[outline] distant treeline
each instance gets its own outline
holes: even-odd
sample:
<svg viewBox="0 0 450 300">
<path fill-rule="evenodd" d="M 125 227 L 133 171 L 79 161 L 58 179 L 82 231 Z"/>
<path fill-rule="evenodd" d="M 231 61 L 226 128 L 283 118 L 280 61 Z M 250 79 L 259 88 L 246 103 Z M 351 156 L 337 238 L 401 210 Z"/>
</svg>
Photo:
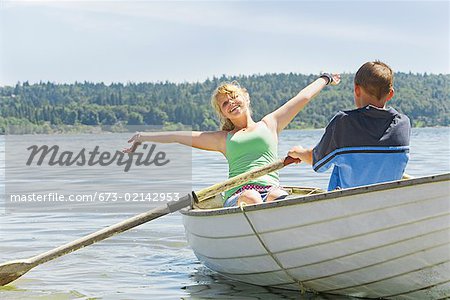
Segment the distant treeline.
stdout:
<svg viewBox="0 0 450 300">
<path fill-rule="evenodd" d="M 249 90 L 254 119 L 258 120 L 284 103 L 299 92 L 304 87 L 317 78 L 317 75 L 306 75 L 289 73 L 217 78 L 209 79 L 201 83 L 115 83 L 108 85 L 90 82 L 67 84 L 44 83 L 30 84 L 26 82 L 0 88 L 0 129 L 3 133 L 7 125 L 17 125 L 26 127 L 37 132 L 42 132 L 42 127 L 51 132 L 51 127 L 65 125 L 75 125 L 67 127 L 75 128 L 86 125 L 163 125 L 167 127 L 176 127 L 182 124 L 191 126 L 195 130 L 218 130 L 218 120 L 210 104 L 210 97 L 215 88 L 222 82 L 236 80 Z M 395 73 L 395 97 L 389 104 L 398 110 L 408 115 L 414 127 L 433 126 L 450 126 L 449 75 L 440 75 Z M 341 85 L 333 87 L 328 87 L 301 112 L 288 128 L 323 128 L 338 110 L 353 109 L 353 74 L 343 74 Z"/>
</svg>

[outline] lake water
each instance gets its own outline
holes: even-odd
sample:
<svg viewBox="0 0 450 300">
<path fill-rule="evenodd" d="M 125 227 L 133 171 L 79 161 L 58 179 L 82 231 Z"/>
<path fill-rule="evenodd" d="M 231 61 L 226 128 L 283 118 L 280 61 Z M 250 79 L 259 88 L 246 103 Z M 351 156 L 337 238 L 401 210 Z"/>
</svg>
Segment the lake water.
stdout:
<svg viewBox="0 0 450 300">
<path fill-rule="evenodd" d="M 259 287 L 229 280 L 207 269 L 195 257 L 186 242 L 180 213 L 176 213 L 156 220 L 122 234 L 37 267 L 10 285 L 0 288 L 0 299 L 183 299 L 352 299 L 348 297 L 340 297 L 324 295 L 301 295 L 295 292 Z M 0 215 L 0 263 L 14 259 L 30 257 L 127 218 L 131 214 L 119 213 L 54 213 L 50 214 L 38 213 L 11 213 Z M 413 129 L 411 141 L 411 158 L 406 171 L 413 176 L 422 176 L 450 172 L 450 127 Z M 194 191 L 226 179 L 227 169 L 225 160 L 219 154 L 195 150 L 192 156 L 192 176 Z M 326 189 L 329 173 L 316 174 L 307 166 L 301 164 L 283 169 L 280 173 L 282 184 L 289 185 L 314 186 Z M 284 156 L 290 147 L 299 143 L 306 147 L 315 145 L 323 132 L 322 130 L 284 131 L 280 140 L 279 156 Z M 0 179 L 4 177 L 4 150 L 0 150 Z M 4 149 L 4 139 L 0 136 L 0 149 Z M 75 137 L 81 139 L 89 139 L 89 135 Z M 4 182 L 1 183 L 0 192 L 4 192 Z"/>
</svg>

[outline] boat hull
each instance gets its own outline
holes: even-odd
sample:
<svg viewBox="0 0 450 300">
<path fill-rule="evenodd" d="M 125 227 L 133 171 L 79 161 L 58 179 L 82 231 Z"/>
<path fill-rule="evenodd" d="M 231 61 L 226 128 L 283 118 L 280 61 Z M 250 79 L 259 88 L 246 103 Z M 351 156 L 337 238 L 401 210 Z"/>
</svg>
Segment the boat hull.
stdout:
<svg viewBox="0 0 450 300">
<path fill-rule="evenodd" d="M 374 185 L 314 195 L 297 197 L 286 200 L 245 207 L 208 210 L 187 210 L 182 212 L 187 239 L 199 260 L 213 270 L 233 279 L 258 285 L 361 297 L 401 299 L 438 299 L 450 297 L 450 174 L 439 175 Z"/>
</svg>

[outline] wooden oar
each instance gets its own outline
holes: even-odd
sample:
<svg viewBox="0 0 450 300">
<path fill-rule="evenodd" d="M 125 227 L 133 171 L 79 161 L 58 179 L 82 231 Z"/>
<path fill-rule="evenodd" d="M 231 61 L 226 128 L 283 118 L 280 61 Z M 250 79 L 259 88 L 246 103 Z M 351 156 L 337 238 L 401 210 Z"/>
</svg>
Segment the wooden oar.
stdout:
<svg viewBox="0 0 450 300">
<path fill-rule="evenodd" d="M 170 202 L 165 206 L 153 209 L 147 212 L 140 214 L 108 227 L 46 252 L 29 258 L 11 261 L 4 263 L 0 265 L 0 286 L 5 285 L 15 280 L 33 268 L 44 263 L 112 236 L 118 234 L 162 216 L 174 212 L 191 205 L 192 201 L 200 202 L 208 198 L 259 177 L 282 168 L 294 162 L 300 161 L 287 156 L 284 160 L 281 160 L 255 170 L 247 172 L 207 188 L 203 189 L 196 193 L 189 194 L 174 202 Z"/>
</svg>

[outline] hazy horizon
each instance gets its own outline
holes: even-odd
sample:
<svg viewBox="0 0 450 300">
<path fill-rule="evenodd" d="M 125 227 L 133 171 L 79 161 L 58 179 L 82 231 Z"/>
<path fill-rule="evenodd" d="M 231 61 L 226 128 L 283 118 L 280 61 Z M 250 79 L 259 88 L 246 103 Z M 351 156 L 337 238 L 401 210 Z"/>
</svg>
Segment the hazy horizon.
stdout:
<svg viewBox="0 0 450 300">
<path fill-rule="evenodd" d="M 118 84 L 126 85 L 131 84 L 140 84 L 144 83 L 157 84 L 165 83 L 182 84 L 188 84 L 203 83 L 209 80 L 220 78 L 224 76 L 228 78 L 245 77 L 261 76 L 270 75 L 280 75 L 289 74 L 309 76 L 312 75 L 319 75 L 319 73 L 315 74 L 311 73 L 306 74 L 306 73 L 291 72 L 289 73 L 275 73 L 271 73 L 257 74 L 252 74 L 228 75 L 212 76 L 200 81 L 185 81 L 179 82 L 167 80 L 161 81 L 138 81 L 116 82 L 90 81 L 84 80 L 69 82 L 41 81 L 31 82 L 26 80 L 17 82 L 12 85 L 0 85 L 0 87 L 12 87 L 18 84 L 23 84 L 27 81 L 29 85 L 40 84 L 45 84 L 49 83 L 57 85 L 63 85 L 82 84 L 86 83 L 91 84 L 103 84 L 107 86 Z M 450 75 L 450 73 L 434 73 L 424 72 L 420 73 L 396 71 L 395 70 L 394 74 L 411 74 L 416 76 L 431 75 Z M 339 74 L 343 75 L 352 75 L 356 72 L 345 72 Z"/>
</svg>

